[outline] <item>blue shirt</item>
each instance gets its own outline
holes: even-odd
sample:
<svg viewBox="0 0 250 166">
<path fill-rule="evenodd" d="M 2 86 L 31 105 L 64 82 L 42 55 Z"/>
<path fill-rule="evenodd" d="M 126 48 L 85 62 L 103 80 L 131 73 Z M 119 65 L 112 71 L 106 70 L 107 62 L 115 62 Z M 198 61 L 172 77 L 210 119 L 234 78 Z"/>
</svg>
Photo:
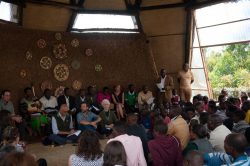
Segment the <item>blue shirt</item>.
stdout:
<svg viewBox="0 0 250 166">
<path fill-rule="evenodd" d="M 241 156 L 240 156 L 234 160 L 233 160 L 232 156 L 229 155 L 225 153 L 208 153 L 210 154 L 205 154 L 204 157 L 205 164 L 208 166 L 222 166 L 220 165 L 229 166 L 250 166 L 250 159 L 246 154 Z"/>
<path fill-rule="evenodd" d="M 249 157 L 250 155 L 250 146 L 246 148 L 246 152 L 248 155 Z"/>
<path fill-rule="evenodd" d="M 244 155 L 240 156 L 234 160 L 235 161 L 231 164 L 229 165 L 233 166 L 250 166 L 250 159 L 247 155 Z M 228 165 L 230 164 L 226 164 Z"/>
<path fill-rule="evenodd" d="M 86 121 L 90 122 L 94 121 L 99 117 L 97 115 L 89 111 L 85 113 L 81 112 L 80 111 L 77 115 L 77 122 L 79 125 L 81 121 Z"/>
</svg>

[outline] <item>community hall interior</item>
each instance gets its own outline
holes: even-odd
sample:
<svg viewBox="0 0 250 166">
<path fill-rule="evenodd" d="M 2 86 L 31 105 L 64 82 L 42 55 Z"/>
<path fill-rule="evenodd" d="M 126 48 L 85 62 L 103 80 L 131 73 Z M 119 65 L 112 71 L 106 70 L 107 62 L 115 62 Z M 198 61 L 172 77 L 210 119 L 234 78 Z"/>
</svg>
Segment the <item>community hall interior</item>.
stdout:
<svg viewBox="0 0 250 166">
<path fill-rule="evenodd" d="M 235 165 L 250 166 L 250 30 L 250 0 L 0 0 L 0 122 L 0 166 L 116 166 L 169 166 Z"/>
</svg>

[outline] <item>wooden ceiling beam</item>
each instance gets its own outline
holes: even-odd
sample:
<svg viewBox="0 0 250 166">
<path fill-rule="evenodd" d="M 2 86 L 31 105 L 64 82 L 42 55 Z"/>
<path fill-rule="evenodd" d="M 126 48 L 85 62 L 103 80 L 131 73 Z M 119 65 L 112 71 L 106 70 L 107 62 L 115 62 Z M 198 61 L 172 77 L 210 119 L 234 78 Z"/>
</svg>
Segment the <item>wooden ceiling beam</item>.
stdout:
<svg viewBox="0 0 250 166">
<path fill-rule="evenodd" d="M 152 10 L 164 9 L 171 8 L 186 7 L 187 3 L 188 2 L 179 2 L 181 3 L 167 4 L 162 5 L 150 6 L 140 7 L 140 9 L 141 11 Z"/>
<path fill-rule="evenodd" d="M 58 2 L 47 0 L 42 1 L 36 0 L 26 0 L 26 3 L 30 3 L 42 5 L 47 5 L 56 7 L 60 7 L 69 9 L 74 10 L 78 10 L 83 9 L 82 5 L 81 7 L 77 4 L 70 4 Z"/>
<path fill-rule="evenodd" d="M 9 3 L 15 4 L 19 6 L 24 6 L 25 2 L 25 0 L 0 0 L 0 2 L 3 1 Z"/>
<path fill-rule="evenodd" d="M 192 9 L 196 9 L 212 5 L 220 3 L 234 1 L 232 0 L 209 0 L 198 2 L 197 1 L 197 0 L 196 1 L 196 2 L 189 6 L 188 7 Z"/>
<path fill-rule="evenodd" d="M 178 8 L 183 7 L 188 8 L 195 9 L 199 8 L 204 7 L 218 3 L 233 1 L 231 0 L 208 0 L 200 1 L 200 2 L 196 0 L 185 0 L 182 2 L 170 4 L 158 5 L 154 6 L 150 6 L 140 7 L 140 9 L 141 11 L 150 10 L 167 9 L 168 8 Z"/>
<path fill-rule="evenodd" d="M 158 5 L 154 6 L 149 6 L 141 7 L 142 0 L 135 0 L 135 3 L 133 4 L 129 3 L 132 1 L 128 0 L 124 0 L 125 4 L 126 4 L 127 10 L 135 10 L 139 11 L 152 10 L 164 9 L 171 8 L 177 8 L 182 7 L 194 9 L 203 7 L 211 5 L 218 3 L 231 1 L 233 0 L 207 0 L 199 2 L 198 0 L 184 0 L 183 2 L 171 4 Z M 1 0 L 3 1 L 15 4 L 22 6 L 24 6 L 25 3 L 30 3 L 44 5 L 48 5 L 52 6 L 65 8 L 73 10 L 83 10 L 84 8 L 84 4 L 85 0 L 79 0 L 77 4 L 77 0 L 70 0 L 70 3 L 66 4 L 68 3 L 57 2 L 50 0 L 5 0 Z"/>
</svg>

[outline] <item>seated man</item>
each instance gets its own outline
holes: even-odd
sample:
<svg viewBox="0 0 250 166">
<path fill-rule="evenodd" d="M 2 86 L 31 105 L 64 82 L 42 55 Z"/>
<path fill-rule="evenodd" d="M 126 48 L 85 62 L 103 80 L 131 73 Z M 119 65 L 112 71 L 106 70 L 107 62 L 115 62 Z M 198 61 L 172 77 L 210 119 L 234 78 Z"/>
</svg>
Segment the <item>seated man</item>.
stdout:
<svg viewBox="0 0 250 166">
<path fill-rule="evenodd" d="M 73 115 L 74 116 L 76 111 L 75 104 L 75 100 L 73 96 L 71 96 L 71 89 L 66 87 L 64 90 L 64 95 L 59 96 L 57 99 L 58 104 L 59 108 L 62 104 L 66 104 L 67 105 L 69 109 L 69 113 Z"/>
<path fill-rule="evenodd" d="M 18 129 L 20 134 L 20 137 L 23 141 L 25 134 L 25 125 L 26 125 L 21 116 L 20 115 L 16 115 L 14 109 L 13 103 L 11 101 L 11 92 L 8 90 L 3 90 L 2 93 L 2 98 L 0 100 L 0 111 L 6 110 L 7 111 L 10 113 L 11 120 L 15 123 Z"/>
<path fill-rule="evenodd" d="M 246 154 L 247 152 L 248 156 L 250 156 L 250 127 L 246 129 L 245 134 L 246 140 L 247 138 L 248 145 L 246 149 Z"/>
<path fill-rule="evenodd" d="M 178 138 L 179 139 L 181 144 L 182 150 L 186 147 L 189 141 L 190 135 L 189 131 L 189 127 L 186 121 L 182 118 L 181 114 L 182 112 L 181 107 L 177 106 L 172 106 L 174 107 L 170 109 L 169 114 L 170 119 L 171 117 L 171 121 L 168 125 L 169 128 L 168 133 L 168 134 L 172 135 Z"/>
<path fill-rule="evenodd" d="M 77 116 L 78 129 L 82 131 L 87 130 L 94 130 L 94 132 L 97 128 L 97 123 L 101 121 L 101 118 L 97 115 L 90 111 L 89 112 L 89 107 L 88 103 L 84 102 L 82 103 L 81 104 L 81 112 L 78 113 Z"/>
<path fill-rule="evenodd" d="M 138 96 L 138 100 L 139 110 L 145 109 L 149 108 L 152 103 L 153 103 L 153 99 L 154 99 L 151 91 L 149 91 L 148 87 L 144 85 L 141 92 L 139 92 Z"/>
<path fill-rule="evenodd" d="M 144 155 L 147 161 L 148 158 L 148 149 L 147 140 L 148 142 L 146 132 L 144 127 L 138 124 L 137 125 L 138 118 L 136 113 L 131 113 L 127 115 L 127 133 L 128 135 L 132 135 L 136 136 L 140 138 L 142 142 L 144 153 Z"/>
<path fill-rule="evenodd" d="M 232 132 L 235 133 L 239 133 L 244 134 L 247 128 L 249 128 L 250 126 L 245 120 L 246 115 L 244 111 L 240 110 L 236 111 L 233 114 L 232 118 L 234 122 L 234 127 L 233 125 Z"/>
<path fill-rule="evenodd" d="M 176 137 L 168 135 L 166 135 L 167 133 L 168 128 L 166 124 L 161 121 L 159 122 L 157 122 L 154 126 L 154 133 L 155 137 L 154 140 L 149 141 L 148 144 L 149 150 L 152 157 L 153 163 L 156 166 L 164 166 L 169 165 L 182 166 L 183 164 L 182 151 L 180 141 Z"/>
<path fill-rule="evenodd" d="M 86 99 L 86 94 L 85 89 L 80 89 L 78 92 L 77 96 L 75 98 L 76 114 L 77 113 L 81 111 L 80 106 L 82 102 L 86 102 L 87 98 Z"/>
<path fill-rule="evenodd" d="M 57 111 L 56 107 L 58 106 L 56 97 L 52 96 L 51 94 L 51 90 L 49 89 L 45 89 L 44 92 L 44 96 L 40 98 L 40 100 L 38 101 L 40 101 L 42 105 L 41 110 L 49 115 L 56 114 L 57 112 Z"/>
<path fill-rule="evenodd" d="M 245 150 L 248 144 L 247 145 L 247 141 L 244 135 L 242 134 L 229 134 L 225 139 L 224 143 L 225 151 L 227 153 L 211 153 L 204 155 L 205 164 L 209 166 L 219 166 L 225 164 L 225 165 L 238 166 L 249 166 L 250 164 L 250 159 L 245 152 Z"/>
<path fill-rule="evenodd" d="M 202 166 L 204 165 L 204 161 L 202 153 L 201 153 L 198 151 L 194 150 L 189 152 L 188 153 L 185 157 L 183 162 L 183 166 Z"/>
<path fill-rule="evenodd" d="M 87 88 L 86 101 L 89 105 L 89 110 L 94 113 L 97 114 L 101 113 L 100 112 L 100 111 L 97 100 L 96 87 L 94 86 L 90 86 Z"/>
<path fill-rule="evenodd" d="M 226 111 L 221 110 L 217 108 L 216 103 L 215 101 L 211 100 L 208 102 L 208 108 L 207 112 L 210 114 L 214 114 L 219 115 L 222 120 L 224 121 L 226 118 L 227 120 Z"/>
<path fill-rule="evenodd" d="M 57 115 L 53 117 L 52 118 L 52 127 L 53 135 L 52 133 L 49 137 L 50 141 L 54 142 L 57 144 L 62 145 L 67 143 L 68 142 L 76 142 L 78 138 L 78 136 L 73 134 L 75 131 L 73 127 L 73 124 L 71 115 L 68 114 L 69 109 L 66 104 L 62 104 L 59 109 L 59 111 Z"/>
<path fill-rule="evenodd" d="M 219 116 L 219 115 L 214 114 L 209 116 L 207 126 L 210 131 L 210 136 L 209 140 L 213 147 L 214 151 L 219 152 L 224 152 L 224 146 L 223 146 L 226 136 L 230 134 L 231 132 L 228 128 L 223 125 L 222 120 Z"/>
<path fill-rule="evenodd" d="M 195 110 L 195 116 L 190 120 L 190 124 L 195 123 L 192 121 L 196 121 L 199 125 L 200 123 L 200 114 L 203 112 L 205 112 L 204 107 L 204 103 L 202 101 L 198 101 L 194 106 Z"/>
</svg>

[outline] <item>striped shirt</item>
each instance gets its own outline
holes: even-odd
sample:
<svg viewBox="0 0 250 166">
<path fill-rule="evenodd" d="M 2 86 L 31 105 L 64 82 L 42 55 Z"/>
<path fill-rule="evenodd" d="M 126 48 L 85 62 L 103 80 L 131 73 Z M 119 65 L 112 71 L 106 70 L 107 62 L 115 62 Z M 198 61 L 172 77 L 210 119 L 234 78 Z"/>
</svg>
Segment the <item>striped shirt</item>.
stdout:
<svg viewBox="0 0 250 166">
<path fill-rule="evenodd" d="M 250 158 L 245 154 L 238 157 L 234 160 L 233 157 L 225 153 L 209 153 L 204 155 L 204 160 L 207 166 L 250 166 Z"/>
</svg>

